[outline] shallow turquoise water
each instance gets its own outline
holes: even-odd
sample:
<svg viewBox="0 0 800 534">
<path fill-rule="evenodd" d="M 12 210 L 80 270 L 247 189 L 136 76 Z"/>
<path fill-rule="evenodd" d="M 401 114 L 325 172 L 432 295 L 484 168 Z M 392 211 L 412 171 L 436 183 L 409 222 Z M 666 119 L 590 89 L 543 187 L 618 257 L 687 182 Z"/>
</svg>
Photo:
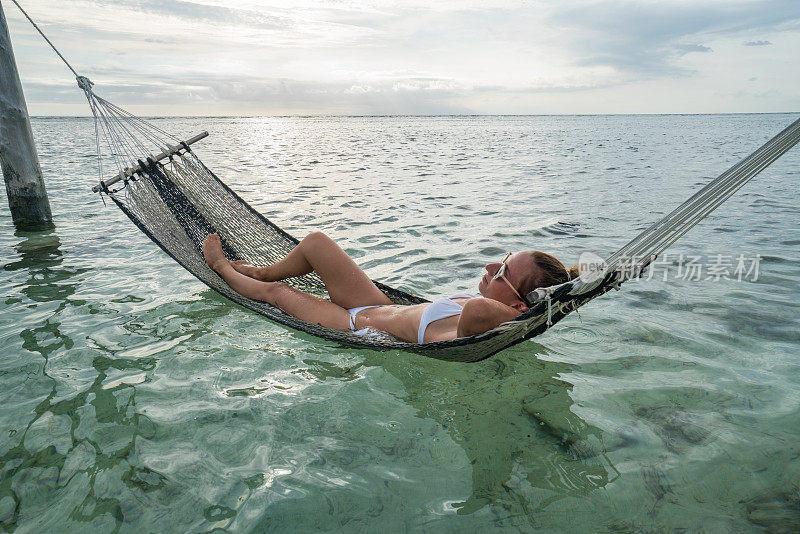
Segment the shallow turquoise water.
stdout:
<svg viewBox="0 0 800 534">
<path fill-rule="evenodd" d="M 796 531 L 800 526 L 800 330 L 797 323 L 800 292 L 800 149 L 787 154 L 676 245 L 673 255 L 761 255 L 758 280 L 685 280 L 657 275 L 597 300 L 539 337 L 477 364 L 444 363 L 401 352 L 375 352 L 339 346 L 278 326 L 219 297 L 179 268 L 114 208 L 88 191 L 96 180 L 91 122 L 83 119 L 35 119 L 34 128 L 55 216 L 56 230 L 40 233 L 14 231 L 5 201 L 0 212 L 0 307 L 0 524 L 5 530 L 200 531 L 455 531 L 476 530 L 651 531 L 686 529 L 716 531 Z M 208 166 L 266 215 L 296 236 L 321 228 L 339 240 L 372 277 L 421 295 L 434 296 L 475 289 L 483 266 L 509 250 L 540 248 L 571 264 L 583 251 L 606 255 L 792 121 L 793 115 L 704 116 L 445 117 L 162 119 L 159 124 L 184 138 L 206 128 L 212 135 L 196 149 Z"/>
</svg>

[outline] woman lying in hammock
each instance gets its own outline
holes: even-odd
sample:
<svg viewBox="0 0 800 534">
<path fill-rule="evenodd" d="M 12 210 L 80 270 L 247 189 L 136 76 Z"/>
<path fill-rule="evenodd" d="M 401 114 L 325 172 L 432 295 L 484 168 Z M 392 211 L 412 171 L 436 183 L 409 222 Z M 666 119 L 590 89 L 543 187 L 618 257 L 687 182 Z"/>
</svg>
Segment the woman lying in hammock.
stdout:
<svg viewBox="0 0 800 534">
<path fill-rule="evenodd" d="M 269 303 L 298 319 L 335 329 L 363 334 L 372 329 L 386 332 L 398 339 L 414 343 L 445 341 L 485 332 L 516 317 L 529 308 L 524 295 L 539 287 L 547 287 L 565 282 L 572 276 L 554 256 L 537 251 L 508 254 L 499 262 L 486 265 L 486 272 L 477 287 L 482 297 L 460 294 L 423 304 L 411 305 L 395 305 L 335 242 L 322 232 L 314 232 L 305 237 L 286 257 L 271 266 L 256 267 L 240 261 L 230 262 L 223 254 L 220 238 L 215 234 L 209 234 L 201 247 L 207 264 L 224 279 L 232 289 L 249 298 Z M 314 270 L 326 285 L 330 301 L 297 290 L 278 281 L 307 274 Z"/>
</svg>

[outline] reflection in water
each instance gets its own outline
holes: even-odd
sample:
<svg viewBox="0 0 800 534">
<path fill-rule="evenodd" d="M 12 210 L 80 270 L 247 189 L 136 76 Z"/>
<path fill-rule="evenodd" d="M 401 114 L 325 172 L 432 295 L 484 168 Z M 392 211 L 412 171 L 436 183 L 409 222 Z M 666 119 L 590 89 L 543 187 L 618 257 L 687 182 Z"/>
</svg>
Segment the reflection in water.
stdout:
<svg viewBox="0 0 800 534">
<path fill-rule="evenodd" d="M 20 258 L 3 266 L 5 271 L 26 270 L 29 276 L 20 292 L 33 302 L 40 303 L 55 302 L 59 305 L 51 317 L 47 318 L 41 326 L 23 329 L 19 334 L 23 339 L 22 347 L 28 351 L 40 353 L 46 362 L 49 355 L 54 351 L 61 348 L 71 349 L 74 345 L 73 340 L 61 333 L 60 323 L 54 319 L 67 305 L 83 305 L 84 301 L 74 301 L 69 299 L 77 289 L 78 283 L 67 283 L 70 279 L 86 271 L 86 269 L 78 269 L 61 266 L 63 259 L 60 249 L 60 241 L 55 231 L 39 232 L 24 232 L 18 230 L 14 235 L 26 238 L 14 247 Z"/>
<path fill-rule="evenodd" d="M 17 260 L 8 263 L 3 266 L 4 271 L 27 270 L 29 277 L 21 292 L 31 300 L 35 302 L 45 302 L 56 301 L 63 305 L 70 304 L 69 298 L 76 290 L 78 283 L 65 283 L 70 279 L 88 270 L 69 267 L 62 267 L 63 257 L 59 248 L 61 244 L 58 236 L 54 231 L 40 232 L 24 232 L 19 230 L 14 234 L 19 238 L 25 238 L 14 247 L 19 256 Z"/>
<path fill-rule="evenodd" d="M 58 499 L 66 520 L 114 531 L 144 515 L 141 504 L 152 498 L 168 508 L 194 501 L 184 481 L 160 465 L 147 467 L 141 457 L 142 437 L 151 444 L 157 432 L 154 423 L 137 409 L 135 384 L 149 381 L 159 361 L 153 355 L 130 349 L 130 341 L 116 345 L 99 336 L 70 336 L 61 325 L 64 310 L 72 306 L 76 317 L 86 313 L 84 301 L 74 298 L 86 270 L 65 265 L 56 233 L 19 235 L 24 239 L 15 247 L 19 256 L 4 266 L 5 271 L 24 275 L 18 287 L 18 305 L 33 308 L 40 318 L 35 325 L 20 331 L 23 365 L 31 365 L 36 386 L 27 386 L 33 401 L 26 419 L 15 420 L 12 438 L 0 452 L 0 503 L 11 510 L 0 517 L 0 527 L 13 531 L 21 518 L 30 518 Z M 547 353 L 543 346 L 529 343 L 485 362 L 469 366 L 369 353 L 358 368 L 382 367 L 406 386 L 403 401 L 415 409 L 419 416 L 438 423 L 464 452 L 471 465 L 472 489 L 462 502 L 453 503 L 451 511 L 467 515 L 487 508 L 513 524 L 527 525 L 554 501 L 587 493 L 612 481 L 617 474 L 603 454 L 602 432 L 572 413 L 571 385 L 560 378 L 574 370 L 569 365 L 538 360 L 532 352 Z M 156 315 L 168 316 L 189 327 L 166 333 L 159 329 L 159 320 L 121 322 L 120 328 L 132 336 L 141 336 L 171 347 L 171 336 L 180 339 L 208 329 L 216 314 L 228 314 L 228 307 L 203 308 L 203 320 L 188 311 L 183 303 L 165 306 Z M 321 381 L 332 378 L 341 383 L 355 383 L 360 373 L 320 359 L 312 361 L 307 374 Z M 224 527 L 235 520 L 236 509 L 208 502 L 199 520 Z M 250 474 L 246 495 L 263 490 L 264 473 Z M 254 428 L 232 420 L 230 430 L 245 435 Z M 229 391 L 230 398 L 247 397 L 259 392 L 242 388 Z M 63 374 L 73 368 L 76 376 L 67 381 Z"/>
<path fill-rule="evenodd" d="M 586 422 L 572 412 L 571 384 L 558 378 L 572 371 L 575 366 L 536 359 L 536 354 L 548 353 L 546 347 L 533 343 L 526 343 L 492 359 L 469 367 L 421 361 L 421 366 L 430 368 L 430 373 L 422 372 L 415 366 L 400 366 L 388 358 L 381 358 L 380 364 L 404 384 L 408 393 L 404 400 L 419 410 L 419 415 L 437 421 L 464 451 L 472 466 L 472 493 L 465 501 L 453 504 L 459 514 L 470 514 L 490 505 L 501 516 L 526 516 L 525 524 L 551 503 L 566 497 L 584 495 L 616 479 L 618 473 L 605 455 L 602 431 Z M 452 376 L 442 376 L 441 371 L 450 372 Z"/>
<path fill-rule="evenodd" d="M 118 530 L 123 518 L 121 503 L 116 499 L 96 496 L 95 481 L 104 478 L 104 472 L 123 466 L 123 483 L 145 490 L 163 486 L 163 478 L 126 462 L 134 450 L 137 435 L 152 435 L 152 424 L 135 411 L 135 389 L 125 382 L 103 388 L 109 370 L 128 370 L 151 371 L 156 364 L 153 358 L 140 358 L 135 360 L 113 359 L 103 355 L 95 356 L 90 363 L 97 373 L 89 387 L 73 395 L 58 399 L 59 380 L 48 373 L 48 365 L 53 356 L 74 347 L 74 341 L 61 331 L 60 314 L 67 306 L 83 306 L 85 302 L 71 298 L 79 284 L 75 278 L 87 270 L 63 266 L 59 237 L 51 231 L 41 233 L 17 232 L 16 236 L 25 238 L 15 248 L 19 258 L 4 265 L 4 271 L 27 271 L 27 279 L 19 291 L 34 303 L 31 308 L 45 307 L 53 302 L 56 306 L 39 327 L 22 329 L 20 336 L 29 361 L 22 364 L 42 371 L 33 377 L 50 381 L 49 393 L 33 407 L 33 417 L 23 425 L 21 431 L 13 429 L 9 432 L 13 440 L 7 450 L 0 452 L 0 501 L 10 499 L 12 509 L 4 513 L 0 527 L 13 532 L 19 517 L 23 493 L 26 498 L 25 506 L 46 506 L 48 501 L 67 487 L 84 497 L 68 516 L 75 521 L 90 522 L 105 514 L 114 518 Z M 66 446 L 56 436 L 39 440 L 37 435 L 43 428 L 53 430 L 65 417 L 69 427 Z M 113 438 L 105 440 L 85 428 L 114 424 Z M 48 387 L 39 382 L 38 391 L 46 391 Z M 75 466 L 75 458 L 82 459 L 81 465 Z M 93 411 L 94 421 L 86 421 Z M 44 493 L 31 495 L 31 491 Z"/>
</svg>

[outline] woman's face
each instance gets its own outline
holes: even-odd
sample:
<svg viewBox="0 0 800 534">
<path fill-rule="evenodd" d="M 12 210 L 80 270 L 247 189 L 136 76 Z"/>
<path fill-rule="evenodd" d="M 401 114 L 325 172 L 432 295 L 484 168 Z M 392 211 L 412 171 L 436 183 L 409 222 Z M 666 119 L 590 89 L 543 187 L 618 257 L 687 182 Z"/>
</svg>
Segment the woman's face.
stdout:
<svg viewBox="0 0 800 534">
<path fill-rule="evenodd" d="M 502 277 L 494 278 L 503 263 L 499 257 L 498 262 L 490 263 L 485 266 L 486 272 L 479 283 L 478 290 L 482 296 L 493 299 L 518 309 L 528 309 L 516 294 L 524 280 L 537 268 L 530 254 L 523 252 L 511 254 L 505 261 L 505 269 Z"/>
</svg>

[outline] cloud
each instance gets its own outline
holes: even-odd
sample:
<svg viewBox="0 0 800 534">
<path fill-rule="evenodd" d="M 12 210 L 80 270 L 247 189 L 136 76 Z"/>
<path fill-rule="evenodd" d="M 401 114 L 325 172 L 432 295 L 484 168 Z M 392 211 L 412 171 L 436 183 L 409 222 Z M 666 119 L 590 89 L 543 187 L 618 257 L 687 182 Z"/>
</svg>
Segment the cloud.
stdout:
<svg viewBox="0 0 800 534">
<path fill-rule="evenodd" d="M 577 64 L 609 66 L 633 78 L 648 78 L 659 75 L 690 74 L 676 64 L 674 60 L 687 52 L 709 51 L 695 48 L 703 45 L 686 45 L 681 43 L 704 40 L 760 30 L 773 30 L 796 27 L 800 19 L 797 0 L 779 0 L 728 2 L 691 1 L 663 2 L 620 0 L 570 2 L 562 8 L 551 9 L 550 22 L 564 30 L 565 40 Z"/>
<path fill-rule="evenodd" d="M 189 103 L 198 103 L 198 114 L 259 113 L 439 113 L 542 110 L 555 94 L 567 99 L 591 101 L 591 94 L 615 95 L 636 84 L 705 78 L 709 85 L 724 77 L 735 86 L 732 64 L 740 46 L 766 46 L 770 41 L 747 41 L 767 34 L 776 43 L 771 50 L 779 60 L 799 40 L 800 14 L 797 0 L 506 0 L 444 0 L 432 3 L 426 0 L 293 0 L 290 7 L 282 0 L 27 0 L 26 6 L 79 72 L 95 80 L 97 91 L 121 105 L 147 109 L 149 114 L 189 113 Z M 80 101 L 72 79 L 17 13 L 7 8 L 16 54 L 32 104 Z M 760 62 L 741 66 L 741 82 L 757 75 L 759 80 L 776 80 L 773 64 Z M 781 77 L 789 87 L 796 87 L 797 76 Z"/>
<path fill-rule="evenodd" d="M 700 52 L 711 52 L 712 50 L 711 48 L 700 44 L 681 44 L 674 47 L 683 53 Z"/>
<path fill-rule="evenodd" d="M 392 80 L 359 85 L 335 82 L 311 81 L 283 78 L 239 77 L 235 82 L 222 76 L 196 74 L 177 76 L 167 73 L 154 73 L 146 79 L 106 84 L 97 89 L 99 95 L 112 102 L 136 109 L 158 105 L 166 115 L 201 113 L 205 108 L 203 103 L 214 102 L 217 109 L 230 110 L 222 113 L 245 114 L 310 114 L 472 114 L 476 112 L 457 102 L 469 91 L 450 80 L 409 78 L 401 81 Z M 33 81 L 26 84 L 26 94 L 30 103 L 45 102 L 70 104 L 81 102 L 77 91 L 45 81 Z"/>
<path fill-rule="evenodd" d="M 257 28 L 279 29 L 294 26 L 292 17 L 279 15 L 274 12 L 263 12 L 247 9 L 208 4 L 203 2 L 196 2 L 176 0 L 91 0 L 86 2 L 96 8 L 108 8 L 119 13 L 123 13 L 127 11 L 137 11 L 153 16 L 168 17 L 172 19 L 211 23 L 219 25 L 239 25 Z"/>
</svg>

